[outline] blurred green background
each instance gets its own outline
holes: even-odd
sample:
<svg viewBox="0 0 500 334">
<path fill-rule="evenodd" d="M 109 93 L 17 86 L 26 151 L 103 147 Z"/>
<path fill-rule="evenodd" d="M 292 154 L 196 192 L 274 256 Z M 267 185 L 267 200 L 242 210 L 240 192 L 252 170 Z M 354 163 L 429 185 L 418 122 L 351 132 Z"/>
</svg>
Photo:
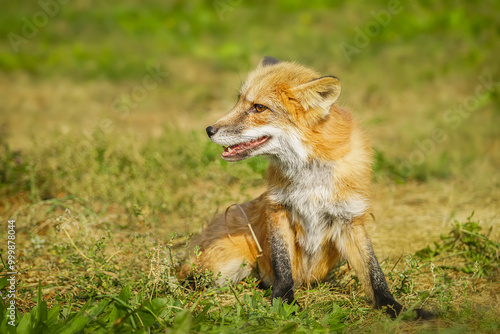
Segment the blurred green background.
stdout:
<svg viewBox="0 0 500 334">
<path fill-rule="evenodd" d="M 55 0 L 40 1 L 8 1 L 3 3 L 0 29 L 2 45 L 0 68 L 8 72 L 19 70 L 42 76 L 63 76 L 78 79 L 132 79 L 141 78 L 145 64 L 161 64 L 168 68 L 171 59 L 184 58 L 223 70 L 241 70 L 254 66 L 256 59 L 268 54 L 285 59 L 292 59 L 324 69 L 340 69 L 344 72 L 367 71 L 370 67 L 386 69 L 385 76 L 398 77 L 406 73 L 390 71 L 393 66 L 407 68 L 418 66 L 421 76 L 405 82 L 415 82 L 449 74 L 455 68 L 460 68 L 463 76 L 474 74 L 480 67 L 487 66 L 498 75 L 497 53 L 499 28 L 498 1 L 450 1 L 439 3 L 432 1 L 373 1 L 369 4 L 361 1 L 348 2 L 334 1 L 255 1 L 233 0 L 199 1 L 110 1 L 106 2 L 75 0 L 60 4 Z M 350 61 L 342 54 L 341 43 L 353 44 L 358 30 L 365 31 L 375 19 L 381 29 L 371 26 L 373 34 L 365 48 Z M 17 40 L 11 33 L 22 37 Z"/>
<path fill-rule="evenodd" d="M 375 149 L 373 211 L 378 227 L 369 228 L 378 257 L 410 255 L 447 233 L 453 220 L 465 221 L 475 211 L 474 218 L 488 226 L 499 226 L 500 188 L 500 1 L 478 1 L 311 1 L 215 0 L 211 1 L 125 0 L 121 1 L 51 0 L 29 1 L 3 0 L 0 12 L 0 221 L 16 219 L 16 238 L 22 280 L 18 287 L 18 309 L 24 312 L 33 308 L 38 281 L 42 280 L 44 299 L 65 305 L 64 317 L 75 302 L 97 295 L 118 293 L 127 284 L 149 295 L 151 253 L 177 231 L 176 245 L 182 245 L 189 235 L 197 232 L 218 212 L 223 212 L 229 205 L 256 197 L 265 187 L 266 160 L 256 158 L 229 165 L 220 158 L 222 149 L 208 140 L 204 129 L 233 107 L 240 84 L 264 55 L 300 62 L 326 75 L 335 75 L 342 80 L 342 94 L 338 103 L 353 112 L 371 138 Z M 483 306 L 465 308 L 451 296 L 449 301 L 458 325 L 481 322 Z M 471 296 L 478 297 L 475 277 L 468 295 L 461 288 L 445 288 L 468 302 Z M 482 290 L 482 305 L 493 305 L 490 291 L 495 291 L 489 280 Z M 350 324 L 355 327 L 367 316 L 365 302 Z M 319 312 L 322 317 L 332 311 L 328 300 Z M 469 281 L 449 278 L 445 272 L 443 280 L 468 285 Z M 61 221 L 71 221 L 68 230 L 61 230 Z M 344 296 L 353 294 L 352 285 L 346 285 Z M 392 280 L 406 280 L 406 276 L 393 274 Z M 413 305 L 417 298 L 415 293 L 405 305 Z M 420 277 L 436 280 L 435 272 Z M 422 291 L 431 286 L 419 283 Z"/>
</svg>

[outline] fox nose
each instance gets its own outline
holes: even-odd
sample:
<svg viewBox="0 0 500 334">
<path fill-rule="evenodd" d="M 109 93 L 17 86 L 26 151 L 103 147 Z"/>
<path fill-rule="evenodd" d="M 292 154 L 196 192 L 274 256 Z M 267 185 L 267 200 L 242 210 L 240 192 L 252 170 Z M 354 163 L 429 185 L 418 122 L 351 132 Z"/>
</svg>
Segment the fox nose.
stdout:
<svg viewBox="0 0 500 334">
<path fill-rule="evenodd" d="M 211 126 L 209 126 L 206 128 L 206 132 L 209 137 L 209 138 L 213 136 L 213 135 L 218 131 Z"/>
</svg>

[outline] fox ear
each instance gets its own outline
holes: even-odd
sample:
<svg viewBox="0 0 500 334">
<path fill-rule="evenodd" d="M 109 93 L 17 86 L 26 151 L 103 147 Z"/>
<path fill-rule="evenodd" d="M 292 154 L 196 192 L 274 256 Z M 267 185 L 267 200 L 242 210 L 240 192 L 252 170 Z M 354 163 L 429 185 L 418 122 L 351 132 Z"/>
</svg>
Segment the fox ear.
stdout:
<svg viewBox="0 0 500 334">
<path fill-rule="evenodd" d="M 326 116 L 328 113 L 330 108 L 338 98 L 340 96 L 341 88 L 340 80 L 333 76 L 326 76 L 319 78 L 300 85 L 293 88 L 291 92 L 294 97 L 301 103 L 305 110 L 318 107 L 322 109 L 324 113 L 322 116 Z"/>
<path fill-rule="evenodd" d="M 267 56 L 263 57 L 259 64 L 259 67 L 264 67 L 266 66 L 278 64 L 281 61 L 278 59 L 270 56 Z"/>
</svg>

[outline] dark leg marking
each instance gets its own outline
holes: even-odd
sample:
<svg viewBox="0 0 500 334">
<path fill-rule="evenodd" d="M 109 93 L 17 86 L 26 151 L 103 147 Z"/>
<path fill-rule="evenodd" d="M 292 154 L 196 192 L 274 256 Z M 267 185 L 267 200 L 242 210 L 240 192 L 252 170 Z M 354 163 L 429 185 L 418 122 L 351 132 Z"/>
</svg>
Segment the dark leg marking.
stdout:
<svg viewBox="0 0 500 334">
<path fill-rule="evenodd" d="M 271 261 L 274 274 L 274 280 L 272 294 L 272 299 L 280 297 L 282 298 L 283 302 L 292 303 L 294 299 L 294 282 L 292 274 L 292 270 L 289 251 L 285 241 L 275 230 L 270 239 L 272 251 Z"/>
<path fill-rule="evenodd" d="M 403 309 L 402 305 L 397 302 L 392 295 L 389 289 L 384 275 L 381 269 L 371 246 L 370 244 L 370 248 L 369 271 L 370 281 L 373 291 L 373 295 L 376 308 L 379 309 L 383 307 L 387 307 L 387 313 L 393 318 L 399 315 Z"/>
<path fill-rule="evenodd" d="M 381 269 L 371 246 L 370 244 L 370 260 L 369 264 L 370 280 L 372 286 L 375 305 L 377 309 L 379 309 L 385 306 L 386 308 L 386 312 L 393 318 L 397 317 L 404 310 L 401 304 L 396 301 L 389 290 L 385 277 Z M 417 319 L 430 320 L 434 318 L 434 314 L 423 309 L 415 309 Z"/>
</svg>

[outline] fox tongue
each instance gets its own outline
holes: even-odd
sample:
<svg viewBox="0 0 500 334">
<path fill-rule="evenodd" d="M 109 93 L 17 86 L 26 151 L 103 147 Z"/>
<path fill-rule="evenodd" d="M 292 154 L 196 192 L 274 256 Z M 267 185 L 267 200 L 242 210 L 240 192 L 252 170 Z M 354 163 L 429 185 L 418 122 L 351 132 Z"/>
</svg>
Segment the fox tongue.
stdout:
<svg viewBox="0 0 500 334">
<path fill-rule="evenodd" d="M 231 147 L 224 147 L 224 150 L 223 155 L 226 156 L 234 155 L 243 151 L 246 149 L 243 147 L 243 144 L 239 144 Z"/>
<path fill-rule="evenodd" d="M 224 151 L 222 155 L 225 156 L 229 156 L 236 155 L 246 150 L 257 146 L 261 144 L 268 139 L 268 137 L 264 137 L 248 142 L 242 143 L 229 147 L 224 147 Z"/>
</svg>

